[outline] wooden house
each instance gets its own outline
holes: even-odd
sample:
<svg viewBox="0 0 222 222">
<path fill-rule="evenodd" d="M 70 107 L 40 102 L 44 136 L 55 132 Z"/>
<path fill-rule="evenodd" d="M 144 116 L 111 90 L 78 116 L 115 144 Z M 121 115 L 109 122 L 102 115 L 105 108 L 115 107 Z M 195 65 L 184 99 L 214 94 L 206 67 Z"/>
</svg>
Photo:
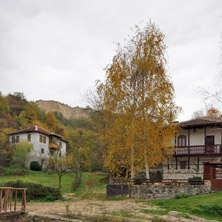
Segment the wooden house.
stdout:
<svg viewBox="0 0 222 222">
<path fill-rule="evenodd" d="M 195 177 L 200 177 L 204 180 L 211 180 L 212 189 L 222 189 L 222 118 L 210 117 L 202 117 L 198 118 L 179 123 L 181 127 L 181 129 L 175 137 L 175 152 L 172 159 L 170 159 L 167 163 L 163 165 L 163 179 L 187 179 Z"/>
</svg>

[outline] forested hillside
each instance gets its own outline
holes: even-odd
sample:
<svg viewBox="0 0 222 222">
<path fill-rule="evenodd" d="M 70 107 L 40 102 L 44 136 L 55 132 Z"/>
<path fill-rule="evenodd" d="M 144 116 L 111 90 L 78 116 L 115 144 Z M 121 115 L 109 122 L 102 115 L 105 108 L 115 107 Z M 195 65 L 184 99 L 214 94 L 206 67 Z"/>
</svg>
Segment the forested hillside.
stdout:
<svg viewBox="0 0 222 222">
<path fill-rule="evenodd" d="M 97 130 L 98 116 L 96 112 L 91 112 L 90 118 L 86 119 L 67 119 L 60 113 L 54 112 L 56 113 L 50 112 L 46 113 L 42 110 L 33 102 L 27 101 L 23 93 L 17 92 L 6 96 L 0 95 L 0 165 L 7 166 L 11 165 L 12 159 L 12 154 L 13 148 L 9 146 L 8 141 L 7 133 L 17 130 L 29 127 L 33 125 L 37 125 L 45 129 L 58 134 L 62 135 L 65 139 L 69 141 L 69 150 L 79 153 L 81 162 L 81 169 L 85 171 L 92 171 L 101 169 L 102 164 L 100 160 L 101 159 L 102 151 L 97 138 Z"/>
</svg>

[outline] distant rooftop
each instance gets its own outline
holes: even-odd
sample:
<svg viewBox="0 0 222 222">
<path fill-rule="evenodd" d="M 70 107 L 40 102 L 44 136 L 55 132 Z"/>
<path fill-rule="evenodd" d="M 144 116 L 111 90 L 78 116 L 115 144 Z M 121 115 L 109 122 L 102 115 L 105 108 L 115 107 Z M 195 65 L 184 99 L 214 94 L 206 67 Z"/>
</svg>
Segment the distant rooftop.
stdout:
<svg viewBox="0 0 222 222">
<path fill-rule="evenodd" d="M 204 117 L 200 117 L 186 121 L 178 123 L 183 127 L 186 128 L 192 127 L 196 127 L 213 126 L 218 126 L 222 127 L 222 117 L 210 117 L 206 116 Z"/>
</svg>

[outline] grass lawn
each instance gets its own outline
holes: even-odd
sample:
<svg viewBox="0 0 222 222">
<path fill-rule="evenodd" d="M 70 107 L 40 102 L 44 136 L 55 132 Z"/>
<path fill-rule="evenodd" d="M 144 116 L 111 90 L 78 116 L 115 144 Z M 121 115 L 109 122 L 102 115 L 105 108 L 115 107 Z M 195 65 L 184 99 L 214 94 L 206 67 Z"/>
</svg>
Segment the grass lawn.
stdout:
<svg viewBox="0 0 222 222">
<path fill-rule="evenodd" d="M 27 182 L 36 183 L 41 184 L 45 186 L 56 187 L 58 186 L 58 178 L 57 174 L 47 174 L 41 171 L 36 171 L 26 170 L 28 173 L 28 175 L 21 176 L 19 175 L 13 175 L 17 171 L 21 171 L 20 169 L 10 168 L 5 168 L 4 171 L 5 176 L 1 176 L 0 179 L 0 184 L 3 184 L 9 181 L 13 181 L 20 180 Z M 79 187 L 74 193 L 76 196 L 81 197 L 88 196 L 90 195 L 92 191 L 102 193 L 104 193 L 103 196 L 105 196 L 105 185 L 99 181 L 107 176 L 106 175 L 105 173 L 85 173 L 85 171 L 82 175 L 82 179 L 81 183 Z M 61 194 L 73 192 L 71 190 L 72 181 L 73 183 L 75 176 L 73 173 L 72 173 L 68 174 L 65 174 L 62 178 L 62 185 Z"/>
<path fill-rule="evenodd" d="M 191 197 L 178 199 L 162 200 L 152 200 L 148 201 L 148 203 L 165 209 L 168 211 L 177 211 L 190 214 L 195 215 L 199 217 L 203 217 L 207 219 L 214 219 L 220 221 L 222 221 L 222 192 L 219 192 L 210 194 L 194 196 Z"/>
</svg>

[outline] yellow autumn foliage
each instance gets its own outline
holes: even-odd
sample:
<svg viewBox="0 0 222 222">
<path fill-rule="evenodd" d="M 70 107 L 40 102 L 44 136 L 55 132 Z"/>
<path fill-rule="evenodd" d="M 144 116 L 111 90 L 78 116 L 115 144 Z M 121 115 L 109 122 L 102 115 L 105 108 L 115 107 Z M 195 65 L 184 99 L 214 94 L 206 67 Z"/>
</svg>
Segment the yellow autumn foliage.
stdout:
<svg viewBox="0 0 222 222">
<path fill-rule="evenodd" d="M 117 175 L 124 168 L 127 172 L 131 172 L 131 177 L 135 178 L 135 172 L 146 168 L 147 178 L 149 167 L 154 167 L 163 162 L 172 155 L 174 146 L 172 143 L 178 128 L 173 122 L 175 119 L 180 109 L 174 104 L 174 88 L 166 69 L 167 61 L 165 57 L 165 53 L 166 47 L 164 43 L 164 36 L 159 30 L 155 24 L 150 22 L 143 28 L 136 26 L 134 30 L 134 34 L 124 47 L 119 46 L 111 64 L 106 67 L 106 78 L 105 83 L 97 82 L 97 91 L 99 98 L 99 107 L 101 110 L 103 122 L 100 128 L 100 138 L 106 148 L 104 155 L 104 166 Z"/>
</svg>

